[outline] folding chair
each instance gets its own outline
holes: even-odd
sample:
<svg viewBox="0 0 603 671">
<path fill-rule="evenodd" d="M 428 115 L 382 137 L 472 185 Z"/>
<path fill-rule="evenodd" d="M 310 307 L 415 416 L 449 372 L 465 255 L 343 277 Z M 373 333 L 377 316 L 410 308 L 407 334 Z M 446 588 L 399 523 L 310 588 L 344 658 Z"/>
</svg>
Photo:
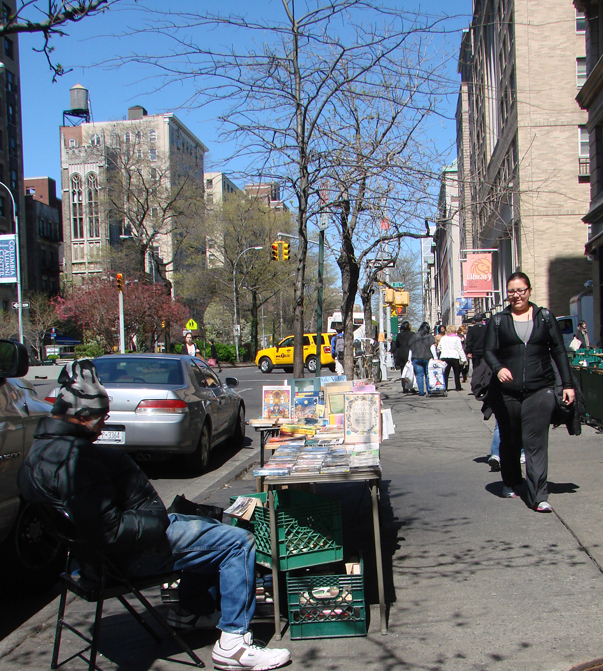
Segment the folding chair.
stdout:
<svg viewBox="0 0 603 671">
<path fill-rule="evenodd" d="M 161 638 L 124 597 L 133 594 L 166 633 L 167 632 L 183 651 L 187 653 L 197 668 L 205 665 L 190 647 L 166 621 L 163 617 L 142 594 L 141 590 L 160 586 L 165 583 L 172 583 L 180 577 L 181 573 L 176 571 L 147 576 L 143 578 L 129 578 L 105 555 L 79 538 L 75 526 L 67 513 L 51 506 L 37 504 L 41 519 L 48 532 L 67 546 L 68 554 L 65 572 L 60 577 L 62 585 L 51 665 L 51 669 L 56 669 L 78 656 L 88 663 L 88 671 L 97 670 L 96 662 L 104 602 L 108 599 L 117 598 L 124 607 L 159 644 Z M 92 639 L 65 620 L 66 599 L 68 590 L 89 603 L 97 603 L 93 628 Z M 64 626 L 86 642 L 88 646 L 59 663 L 59 656 L 62 633 Z M 83 567 L 81 571 L 72 571 L 72 563 L 73 558 Z M 90 656 L 86 659 L 85 654 L 88 650 Z"/>
</svg>

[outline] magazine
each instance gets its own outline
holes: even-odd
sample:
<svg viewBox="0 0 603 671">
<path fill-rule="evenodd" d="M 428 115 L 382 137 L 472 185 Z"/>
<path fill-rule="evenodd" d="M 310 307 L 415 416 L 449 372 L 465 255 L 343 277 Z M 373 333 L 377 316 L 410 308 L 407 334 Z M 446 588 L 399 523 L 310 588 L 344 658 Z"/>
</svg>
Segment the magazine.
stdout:
<svg viewBox="0 0 603 671">
<path fill-rule="evenodd" d="M 344 438 L 346 444 L 367 443 L 379 443 L 381 438 L 381 406 L 379 393 L 345 393 Z"/>
<path fill-rule="evenodd" d="M 291 417 L 291 390 L 289 386 L 262 386 L 262 417 L 265 419 L 285 419 L 289 420 Z"/>
<path fill-rule="evenodd" d="M 223 510 L 225 514 L 249 521 L 250 520 L 256 506 L 259 502 L 259 499 L 253 497 L 239 496 L 227 509 Z"/>
</svg>

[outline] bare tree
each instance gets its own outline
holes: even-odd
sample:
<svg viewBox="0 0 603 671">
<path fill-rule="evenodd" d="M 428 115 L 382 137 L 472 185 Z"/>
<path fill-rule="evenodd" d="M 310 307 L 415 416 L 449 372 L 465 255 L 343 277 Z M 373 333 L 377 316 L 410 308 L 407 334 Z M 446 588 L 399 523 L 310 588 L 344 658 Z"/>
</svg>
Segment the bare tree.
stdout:
<svg viewBox="0 0 603 671">
<path fill-rule="evenodd" d="M 47 294 L 41 293 L 33 293 L 28 295 L 29 309 L 27 317 L 25 321 L 25 336 L 30 341 L 32 346 L 36 351 L 40 360 L 44 360 L 44 339 L 49 330 L 58 325 L 59 320 L 54 303 Z"/>
<path fill-rule="evenodd" d="M 51 54 L 55 48 L 50 45 L 51 37 L 66 35 L 63 28 L 69 24 L 78 22 L 85 18 L 105 11 L 120 0 L 19 0 L 14 12 L 4 3 L 0 24 L 0 36 L 27 33 L 42 33 L 44 40 L 42 48 L 34 50 L 45 54 L 50 68 L 53 73 L 53 81 L 72 70 L 65 70 L 61 64 L 53 63 Z"/>
<path fill-rule="evenodd" d="M 345 131 L 353 122 L 338 106 L 343 92 L 353 89 L 356 101 L 363 101 L 366 107 L 391 95 L 391 88 L 383 86 L 383 78 L 399 72 L 403 63 L 428 95 L 432 93 L 433 78 L 424 58 L 420 38 L 437 28 L 440 20 L 361 0 L 337 0 L 303 4 L 282 0 L 280 12 L 257 20 L 232 15 L 171 13 L 169 17 L 157 15 L 157 25 L 148 28 L 174 41 L 169 55 L 143 54 L 122 60 L 133 60 L 159 68 L 162 85 L 188 78 L 196 81 L 197 93 L 187 102 L 191 107 L 219 103 L 226 137 L 237 141 L 240 153 L 251 157 L 251 171 L 265 179 L 276 179 L 285 184 L 296 203 L 297 259 L 294 290 L 295 377 L 303 376 L 304 294 L 309 221 L 321 210 L 318 193 L 324 179 L 331 177 L 334 168 L 333 157 Z M 244 50 L 210 48 L 205 37 L 210 28 L 239 32 L 238 44 L 250 44 L 257 35 L 262 45 Z M 348 289 L 357 282 L 356 267 L 348 264 L 342 276 L 347 302 L 354 303 L 355 291 Z M 344 232 L 344 255 L 350 259 L 355 252 Z M 352 205 L 346 205 L 342 192 L 341 213 L 354 217 Z M 321 131 L 327 124 L 331 130 L 330 135 Z M 394 125 L 400 117 L 394 111 Z M 415 36 L 419 44 L 411 44 Z"/>
</svg>

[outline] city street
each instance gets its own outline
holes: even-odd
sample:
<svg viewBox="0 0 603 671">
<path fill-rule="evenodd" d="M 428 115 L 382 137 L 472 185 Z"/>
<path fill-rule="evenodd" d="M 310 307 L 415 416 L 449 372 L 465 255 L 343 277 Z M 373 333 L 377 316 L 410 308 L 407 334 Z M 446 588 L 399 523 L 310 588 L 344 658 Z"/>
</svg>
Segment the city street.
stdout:
<svg viewBox="0 0 603 671">
<path fill-rule="evenodd" d="M 389 635 L 380 634 L 368 498 L 361 485 L 334 487 L 320 493 L 341 499 L 344 512 L 344 546 L 364 552 L 367 603 L 371 606 L 368 637 L 291 641 L 286 629 L 281 643 L 274 640 L 270 625 L 254 625 L 256 636 L 273 646 L 284 645 L 292 650 L 291 668 L 342 671 L 371 669 L 436 670 L 565 671 L 603 657 L 603 612 L 603 520 L 600 501 L 603 437 L 587 426 L 581 437 L 570 438 L 564 428 L 551 431 L 549 480 L 553 515 L 540 515 L 529 509 L 521 499 L 501 499 L 500 474 L 490 472 L 486 462 L 494 422 L 482 422 L 478 403 L 467 392 L 452 392 L 448 398 L 422 398 L 402 395 L 397 381 L 380 384 L 384 407 L 392 407 L 397 434 L 382 444 L 383 483 L 381 521 L 389 618 Z M 101 668 L 128 671 L 177 669 L 181 666 L 159 659 L 176 652 L 167 641 L 157 648 L 119 608 L 109 604 L 101 642 Z M 11 671 L 48 668 L 57 606 L 54 602 L 0 643 L 1 668 Z M 232 495 L 254 491 L 255 482 L 250 473 L 238 480 L 244 462 L 220 478 L 221 469 L 229 464 L 214 460 L 211 473 L 193 481 L 174 475 L 155 479 L 154 483 L 163 493 L 185 491 L 197 500 L 224 506 Z M 251 405 L 267 377 L 250 368 L 237 371 L 244 397 Z M 187 636 L 209 669 L 215 632 L 203 632 Z M 89 622 L 93 611 L 89 605 L 72 604 L 81 619 Z M 252 457 L 258 443 L 254 433 L 252 444 L 243 450 Z M 83 669 L 81 659 L 66 664 L 67 669 Z M 72 651 L 72 642 L 66 643 L 65 652 Z"/>
</svg>

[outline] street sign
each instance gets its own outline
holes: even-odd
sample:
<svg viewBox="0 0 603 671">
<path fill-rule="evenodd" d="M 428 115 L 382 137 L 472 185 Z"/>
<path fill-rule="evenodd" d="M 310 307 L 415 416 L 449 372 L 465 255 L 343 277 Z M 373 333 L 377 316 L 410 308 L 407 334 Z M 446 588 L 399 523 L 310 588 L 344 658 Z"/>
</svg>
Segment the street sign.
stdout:
<svg viewBox="0 0 603 671">
<path fill-rule="evenodd" d="M 391 285 L 394 288 L 404 288 L 404 283 L 402 282 L 392 282 Z"/>
<path fill-rule="evenodd" d="M 198 328 L 198 324 L 191 318 L 189 320 L 186 325 L 186 329 L 191 331 L 199 329 Z"/>
<path fill-rule="evenodd" d="M 30 303 L 28 302 L 20 302 L 22 303 L 17 302 L 13 302 L 12 305 L 14 309 L 18 309 L 20 306 L 22 309 L 26 309 L 30 307 Z"/>
<path fill-rule="evenodd" d="M 16 254 L 16 241 L 14 233 L 6 235 L 0 235 L 0 283 L 17 283 Z"/>
<path fill-rule="evenodd" d="M 240 336 L 241 334 L 241 329 L 240 325 L 234 325 L 233 330 L 233 335 L 236 336 Z"/>
</svg>

